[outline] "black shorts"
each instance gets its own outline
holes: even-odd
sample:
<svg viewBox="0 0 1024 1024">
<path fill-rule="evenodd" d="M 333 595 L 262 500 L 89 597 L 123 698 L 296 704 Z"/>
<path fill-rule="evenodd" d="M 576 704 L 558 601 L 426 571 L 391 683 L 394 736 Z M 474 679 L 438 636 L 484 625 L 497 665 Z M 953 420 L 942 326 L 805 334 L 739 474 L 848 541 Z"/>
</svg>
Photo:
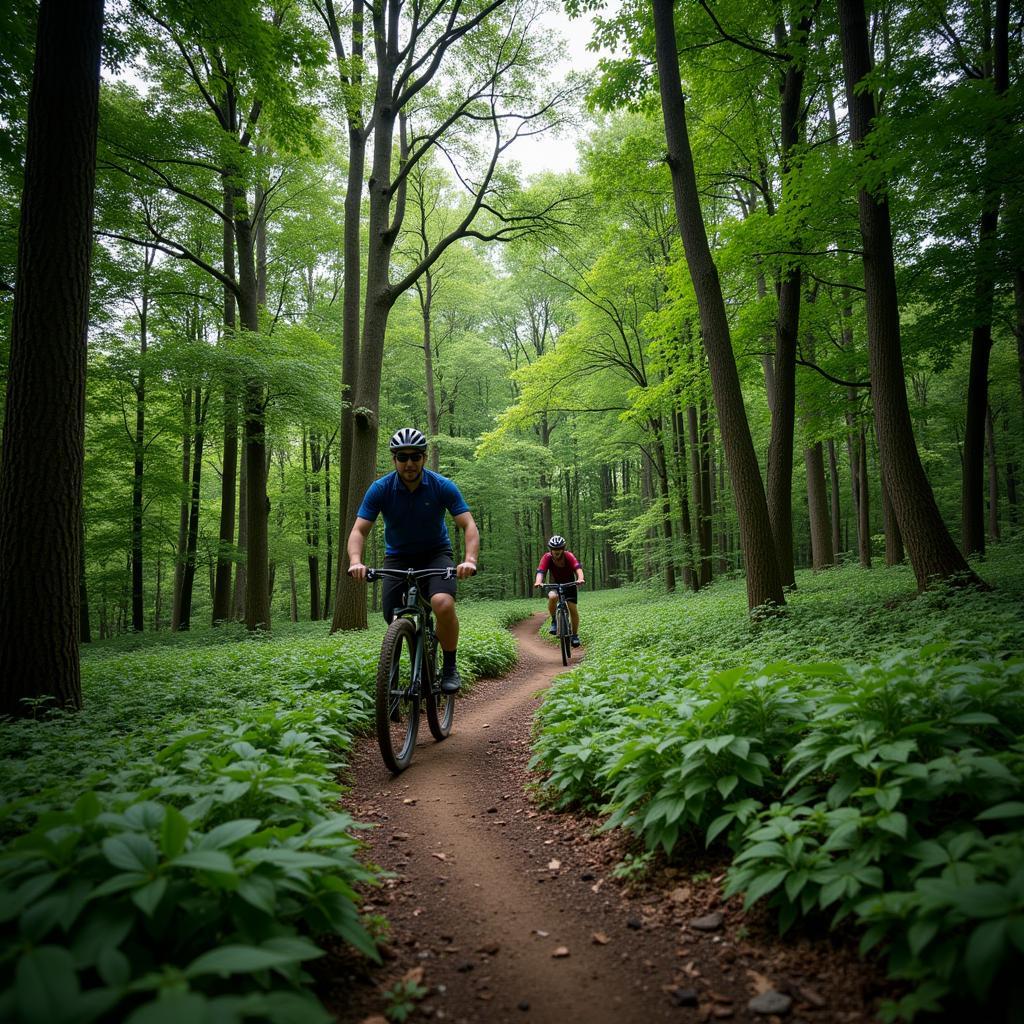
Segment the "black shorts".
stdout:
<svg viewBox="0 0 1024 1024">
<path fill-rule="evenodd" d="M 386 555 L 382 567 L 392 569 L 440 569 L 453 567 L 454 563 L 451 548 L 412 556 L 406 555 Z M 385 579 L 383 583 L 382 598 L 382 609 L 386 623 L 390 623 L 396 609 L 404 606 L 405 580 Z M 445 593 L 456 596 L 456 578 L 446 579 L 439 577 L 428 577 L 418 582 L 421 593 L 428 597 L 434 594 Z"/>
<path fill-rule="evenodd" d="M 578 589 L 576 584 L 568 585 L 563 585 L 563 595 L 568 603 L 576 604 L 578 597 Z M 548 596 L 554 594 L 557 596 L 557 592 L 552 584 L 546 584 Z"/>
</svg>

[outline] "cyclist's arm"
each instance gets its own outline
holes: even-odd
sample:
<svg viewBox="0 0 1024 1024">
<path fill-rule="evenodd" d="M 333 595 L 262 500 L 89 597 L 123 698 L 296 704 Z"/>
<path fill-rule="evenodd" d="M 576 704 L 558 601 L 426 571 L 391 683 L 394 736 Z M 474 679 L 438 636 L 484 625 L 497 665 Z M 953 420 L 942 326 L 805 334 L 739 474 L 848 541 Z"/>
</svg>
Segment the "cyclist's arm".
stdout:
<svg viewBox="0 0 1024 1024">
<path fill-rule="evenodd" d="M 457 566 L 456 571 L 458 578 L 465 578 L 474 574 L 477 570 L 479 547 L 479 531 L 471 512 L 467 511 L 453 517 L 456 524 L 464 532 L 465 550 L 464 561 Z"/>
<path fill-rule="evenodd" d="M 362 557 L 365 541 L 373 525 L 373 521 L 357 516 L 347 542 L 347 550 L 349 562 L 348 574 L 357 580 L 366 580 L 366 567 L 362 562 Z"/>
</svg>

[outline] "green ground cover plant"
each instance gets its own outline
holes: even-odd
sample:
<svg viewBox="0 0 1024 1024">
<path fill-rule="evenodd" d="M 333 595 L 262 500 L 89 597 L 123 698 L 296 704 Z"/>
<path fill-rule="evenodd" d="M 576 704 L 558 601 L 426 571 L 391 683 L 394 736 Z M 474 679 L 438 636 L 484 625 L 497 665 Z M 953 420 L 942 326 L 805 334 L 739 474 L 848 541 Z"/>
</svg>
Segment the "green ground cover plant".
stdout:
<svg viewBox="0 0 1024 1024">
<path fill-rule="evenodd" d="M 317 1022 L 331 1020 L 312 993 L 305 965 L 324 954 L 317 939 L 331 933 L 372 957 L 376 947 L 360 916 L 358 885 L 374 883 L 375 869 L 359 862 L 358 823 L 338 808 L 339 779 L 352 738 L 371 725 L 374 674 L 384 623 L 373 622 L 368 632 L 326 635 L 326 623 L 284 627 L 272 637 L 245 638 L 230 628 L 156 639 L 150 646 L 133 637 L 88 648 L 83 658 L 84 711 L 57 715 L 40 706 L 35 720 L 4 722 L 0 735 L 2 782 L 0 869 L 0 1019 L 24 1022 L 80 1022 L 119 1019 L 141 1024 L 184 1020 Z M 504 627 L 531 610 L 525 603 L 467 603 L 461 610 L 460 666 L 467 680 L 506 670 L 516 659 L 515 643 Z"/>
<path fill-rule="evenodd" d="M 739 584 L 721 581 L 698 595 L 602 594 L 588 600 L 582 626 L 589 659 L 555 686 L 541 710 L 533 765 L 545 773 L 548 796 L 556 806 L 580 805 L 607 812 L 607 827 L 626 827 L 669 856 L 699 844 L 725 844 L 733 855 L 725 894 L 742 894 L 748 907 L 762 899 L 773 909 L 784 932 L 803 916 L 852 921 L 861 929 L 863 949 L 884 952 L 891 975 L 909 981 L 908 995 L 885 1012 L 907 1019 L 961 997 L 994 1005 L 1017 999 L 1024 949 L 1024 557 L 1020 542 L 994 549 L 984 569 L 993 592 L 934 591 L 916 597 L 907 570 L 864 571 L 853 565 L 820 574 L 802 573 L 784 616 L 750 623 Z"/>
</svg>

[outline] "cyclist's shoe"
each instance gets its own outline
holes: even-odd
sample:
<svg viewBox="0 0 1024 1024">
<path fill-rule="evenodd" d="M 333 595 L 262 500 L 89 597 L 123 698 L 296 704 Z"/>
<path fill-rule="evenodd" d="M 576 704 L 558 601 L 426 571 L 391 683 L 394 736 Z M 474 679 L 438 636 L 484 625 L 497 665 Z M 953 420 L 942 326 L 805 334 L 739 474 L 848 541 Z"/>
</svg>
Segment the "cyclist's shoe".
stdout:
<svg viewBox="0 0 1024 1024">
<path fill-rule="evenodd" d="M 461 688 L 461 677 L 456 668 L 453 668 L 443 673 L 441 684 L 441 689 L 444 694 L 453 694 L 458 693 Z"/>
<path fill-rule="evenodd" d="M 577 634 L 573 634 L 570 639 L 571 645 L 572 647 L 577 648 L 581 646 L 581 642 Z"/>
<path fill-rule="evenodd" d="M 551 624 L 548 631 L 550 635 L 557 635 L 557 627 L 555 619 L 551 619 Z"/>
</svg>

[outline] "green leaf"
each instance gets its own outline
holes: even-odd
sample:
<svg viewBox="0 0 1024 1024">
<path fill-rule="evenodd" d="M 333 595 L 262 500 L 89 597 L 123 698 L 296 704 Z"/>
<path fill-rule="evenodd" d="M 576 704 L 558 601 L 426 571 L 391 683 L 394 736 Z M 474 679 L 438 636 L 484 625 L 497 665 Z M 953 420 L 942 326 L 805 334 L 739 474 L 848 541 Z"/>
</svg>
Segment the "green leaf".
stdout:
<svg viewBox="0 0 1024 1024">
<path fill-rule="evenodd" d="M 148 917 L 152 917 L 167 889 L 167 878 L 159 877 L 148 884 L 137 889 L 131 894 L 132 902 Z"/>
<path fill-rule="evenodd" d="M 103 854 L 112 865 L 126 871 L 148 872 L 153 870 L 158 862 L 158 854 L 156 846 L 147 836 L 131 833 L 126 833 L 119 836 L 105 838 L 102 844 Z"/>
<path fill-rule="evenodd" d="M 1006 920 L 991 920 L 979 925 L 973 932 L 967 944 L 965 955 L 966 972 L 972 989 L 979 999 L 983 999 L 986 995 L 996 972 L 1001 967 L 1006 951 Z"/>
<path fill-rule="evenodd" d="M 988 808 L 976 816 L 975 820 L 992 820 L 1024 817 L 1024 802 L 1016 801 L 1008 801 Z"/>
<path fill-rule="evenodd" d="M 738 784 L 739 780 L 736 775 L 729 775 L 719 778 L 716 782 L 716 787 L 719 791 L 724 799 L 728 798 Z"/>
<path fill-rule="evenodd" d="M 72 955 L 68 950 L 50 944 L 28 950 L 17 963 L 15 982 L 15 996 L 21 1018 L 26 1021 L 39 1022 L 56 1022 L 68 1017 L 79 994 L 79 985 Z"/>
<path fill-rule="evenodd" d="M 189 822 L 182 813 L 173 807 L 167 807 L 161 829 L 161 850 L 167 859 L 172 859 L 180 854 L 184 849 L 191 826 Z"/>
<path fill-rule="evenodd" d="M 233 944 L 226 945 L 210 951 L 193 960 L 183 972 L 189 978 L 210 974 L 225 976 L 287 966 L 322 955 L 324 953 L 310 943 L 306 949 L 280 949 Z"/>
<path fill-rule="evenodd" d="M 203 850 L 218 850 L 237 842 L 251 834 L 258 829 L 261 823 L 258 819 L 236 819 L 221 824 L 197 838 L 194 849 Z"/>
<path fill-rule="evenodd" d="M 206 1011 L 209 1002 L 205 997 L 197 993 L 189 992 L 173 991 L 166 993 L 162 993 L 160 998 L 137 1009 L 126 1019 L 125 1024 L 181 1024 L 186 1021 L 204 1022 L 208 1019 Z"/>
<path fill-rule="evenodd" d="M 893 812 L 881 816 L 877 819 L 876 823 L 878 827 L 899 837 L 905 839 L 907 832 L 907 820 L 905 815 L 900 812 Z"/>
<path fill-rule="evenodd" d="M 215 850 L 194 849 L 179 856 L 170 863 L 172 867 L 181 867 L 223 874 L 235 874 L 236 870 L 232 858 L 227 854 L 221 851 Z"/>
<path fill-rule="evenodd" d="M 114 988 L 126 986 L 131 978 L 131 967 L 128 958 L 117 948 L 107 948 L 102 951 L 97 962 L 97 970 L 104 983 Z"/>
<path fill-rule="evenodd" d="M 745 896 L 744 906 L 746 910 L 763 896 L 771 892 L 778 887 L 789 873 L 789 868 L 783 868 L 770 871 L 757 876 L 747 890 Z"/>
</svg>

